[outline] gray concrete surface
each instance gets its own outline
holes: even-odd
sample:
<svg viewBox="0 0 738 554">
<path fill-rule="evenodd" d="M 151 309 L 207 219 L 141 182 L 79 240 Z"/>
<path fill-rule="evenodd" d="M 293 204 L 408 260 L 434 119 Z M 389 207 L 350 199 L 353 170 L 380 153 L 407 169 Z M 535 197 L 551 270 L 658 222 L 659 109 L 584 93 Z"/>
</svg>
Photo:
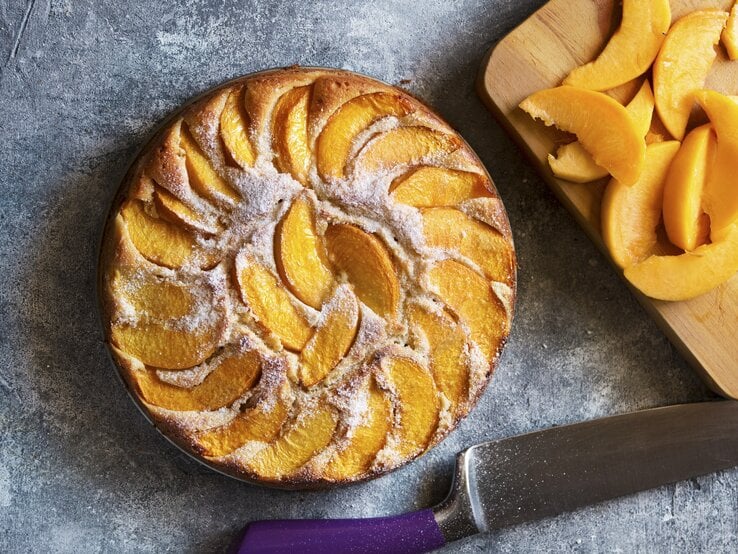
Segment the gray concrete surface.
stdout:
<svg viewBox="0 0 738 554">
<path fill-rule="evenodd" d="M 0 1 L 0 360 L 0 552 L 218 552 L 244 522 L 257 518 L 372 516 L 421 508 L 439 501 L 446 491 L 454 452 L 475 442 L 598 416 L 711 397 L 476 98 L 472 85 L 483 52 L 540 5 L 541 0 L 304 2 L 257 1 L 107 2 L 60 0 Z M 520 261 L 519 304 L 511 340 L 492 384 L 471 416 L 439 447 L 420 461 L 374 482 L 323 492 L 283 492 L 248 486 L 209 471 L 185 458 L 146 424 L 117 381 L 101 343 L 93 296 L 96 242 L 108 204 L 135 151 L 157 123 L 188 98 L 224 80 L 259 69 L 298 63 L 349 68 L 395 83 L 407 79 L 409 89 L 438 108 L 478 151 L 494 178 L 511 215 Z M 731 470 L 452 545 L 447 552 L 735 552 L 738 527 L 738 473 Z"/>
</svg>

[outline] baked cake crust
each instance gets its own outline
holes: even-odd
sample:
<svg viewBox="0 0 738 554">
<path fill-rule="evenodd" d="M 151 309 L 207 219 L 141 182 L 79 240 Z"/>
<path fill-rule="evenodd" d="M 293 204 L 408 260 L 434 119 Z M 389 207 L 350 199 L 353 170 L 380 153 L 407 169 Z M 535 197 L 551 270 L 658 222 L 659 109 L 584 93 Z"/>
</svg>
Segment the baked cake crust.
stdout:
<svg viewBox="0 0 738 554">
<path fill-rule="evenodd" d="M 515 299 L 515 254 L 506 213 L 492 182 L 476 155 L 453 129 L 420 101 L 395 87 L 346 71 L 291 68 L 249 75 L 220 86 L 176 113 L 140 154 L 123 183 L 109 215 L 100 256 L 99 287 L 105 338 L 131 394 L 159 429 L 183 449 L 210 466 L 238 478 L 272 486 L 304 488 L 364 480 L 394 469 L 432 448 L 466 416 L 486 386 L 508 335 Z"/>
</svg>

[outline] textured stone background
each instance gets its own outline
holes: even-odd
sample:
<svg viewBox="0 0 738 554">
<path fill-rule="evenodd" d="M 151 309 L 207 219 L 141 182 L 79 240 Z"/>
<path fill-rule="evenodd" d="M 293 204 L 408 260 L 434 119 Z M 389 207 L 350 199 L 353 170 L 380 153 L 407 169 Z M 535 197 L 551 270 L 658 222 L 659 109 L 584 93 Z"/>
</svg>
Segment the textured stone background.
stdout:
<svg viewBox="0 0 738 554">
<path fill-rule="evenodd" d="M 106 2 L 59 0 L 1 1 L 0 10 L 0 268 L 0 552 L 219 552 L 242 524 L 254 518 L 368 516 L 395 513 L 431 505 L 445 496 L 454 452 L 479 441 L 630 410 L 711 397 L 490 116 L 473 93 L 474 74 L 485 51 L 542 3 L 538 0 L 393 1 L 243 2 Z M 511 340 L 494 380 L 475 411 L 447 441 L 417 463 L 371 483 L 325 492 L 283 492 L 248 486 L 214 473 L 185 458 L 145 423 L 117 380 L 102 345 L 93 296 L 97 238 L 111 198 L 138 146 L 160 120 L 187 99 L 224 80 L 259 69 L 294 64 L 345 67 L 394 83 L 408 78 L 410 90 L 434 105 L 469 141 L 487 165 L 508 207 L 520 259 L 519 304 Z M 738 527 L 738 472 L 724 472 L 453 545 L 447 551 L 734 552 Z"/>
</svg>

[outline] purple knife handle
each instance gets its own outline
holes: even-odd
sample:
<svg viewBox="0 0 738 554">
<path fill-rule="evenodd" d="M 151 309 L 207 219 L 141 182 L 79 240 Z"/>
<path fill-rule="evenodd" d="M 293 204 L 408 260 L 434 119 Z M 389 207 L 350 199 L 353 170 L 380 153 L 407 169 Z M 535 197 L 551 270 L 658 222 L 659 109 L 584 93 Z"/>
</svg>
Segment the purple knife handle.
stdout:
<svg viewBox="0 0 738 554">
<path fill-rule="evenodd" d="M 419 554 L 443 547 L 445 540 L 430 508 L 403 515 L 379 518 L 359 519 L 289 520 L 256 521 L 247 525 L 242 535 L 231 551 L 235 554 L 279 554 L 283 553 L 320 554 Z"/>
</svg>

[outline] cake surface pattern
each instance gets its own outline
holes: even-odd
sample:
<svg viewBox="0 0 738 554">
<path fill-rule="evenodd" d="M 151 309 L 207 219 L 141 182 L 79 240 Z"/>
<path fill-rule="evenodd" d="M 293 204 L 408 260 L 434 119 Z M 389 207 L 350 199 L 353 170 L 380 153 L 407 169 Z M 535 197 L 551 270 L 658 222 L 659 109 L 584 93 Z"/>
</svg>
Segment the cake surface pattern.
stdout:
<svg viewBox="0 0 738 554">
<path fill-rule="evenodd" d="M 515 297 L 515 255 L 505 210 L 481 162 L 455 131 L 421 102 L 397 88 L 349 72 L 295 68 L 255 74 L 224 85 L 177 113 L 141 154 L 123 184 L 108 221 L 100 261 L 100 290 L 106 339 L 128 387 L 160 430 L 182 447 L 219 470 L 244 479 L 277 486 L 302 487 L 362 480 L 390 471 L 435 446 L 471 409 L 488 381 L 509 332 Z"/>
</svg>

